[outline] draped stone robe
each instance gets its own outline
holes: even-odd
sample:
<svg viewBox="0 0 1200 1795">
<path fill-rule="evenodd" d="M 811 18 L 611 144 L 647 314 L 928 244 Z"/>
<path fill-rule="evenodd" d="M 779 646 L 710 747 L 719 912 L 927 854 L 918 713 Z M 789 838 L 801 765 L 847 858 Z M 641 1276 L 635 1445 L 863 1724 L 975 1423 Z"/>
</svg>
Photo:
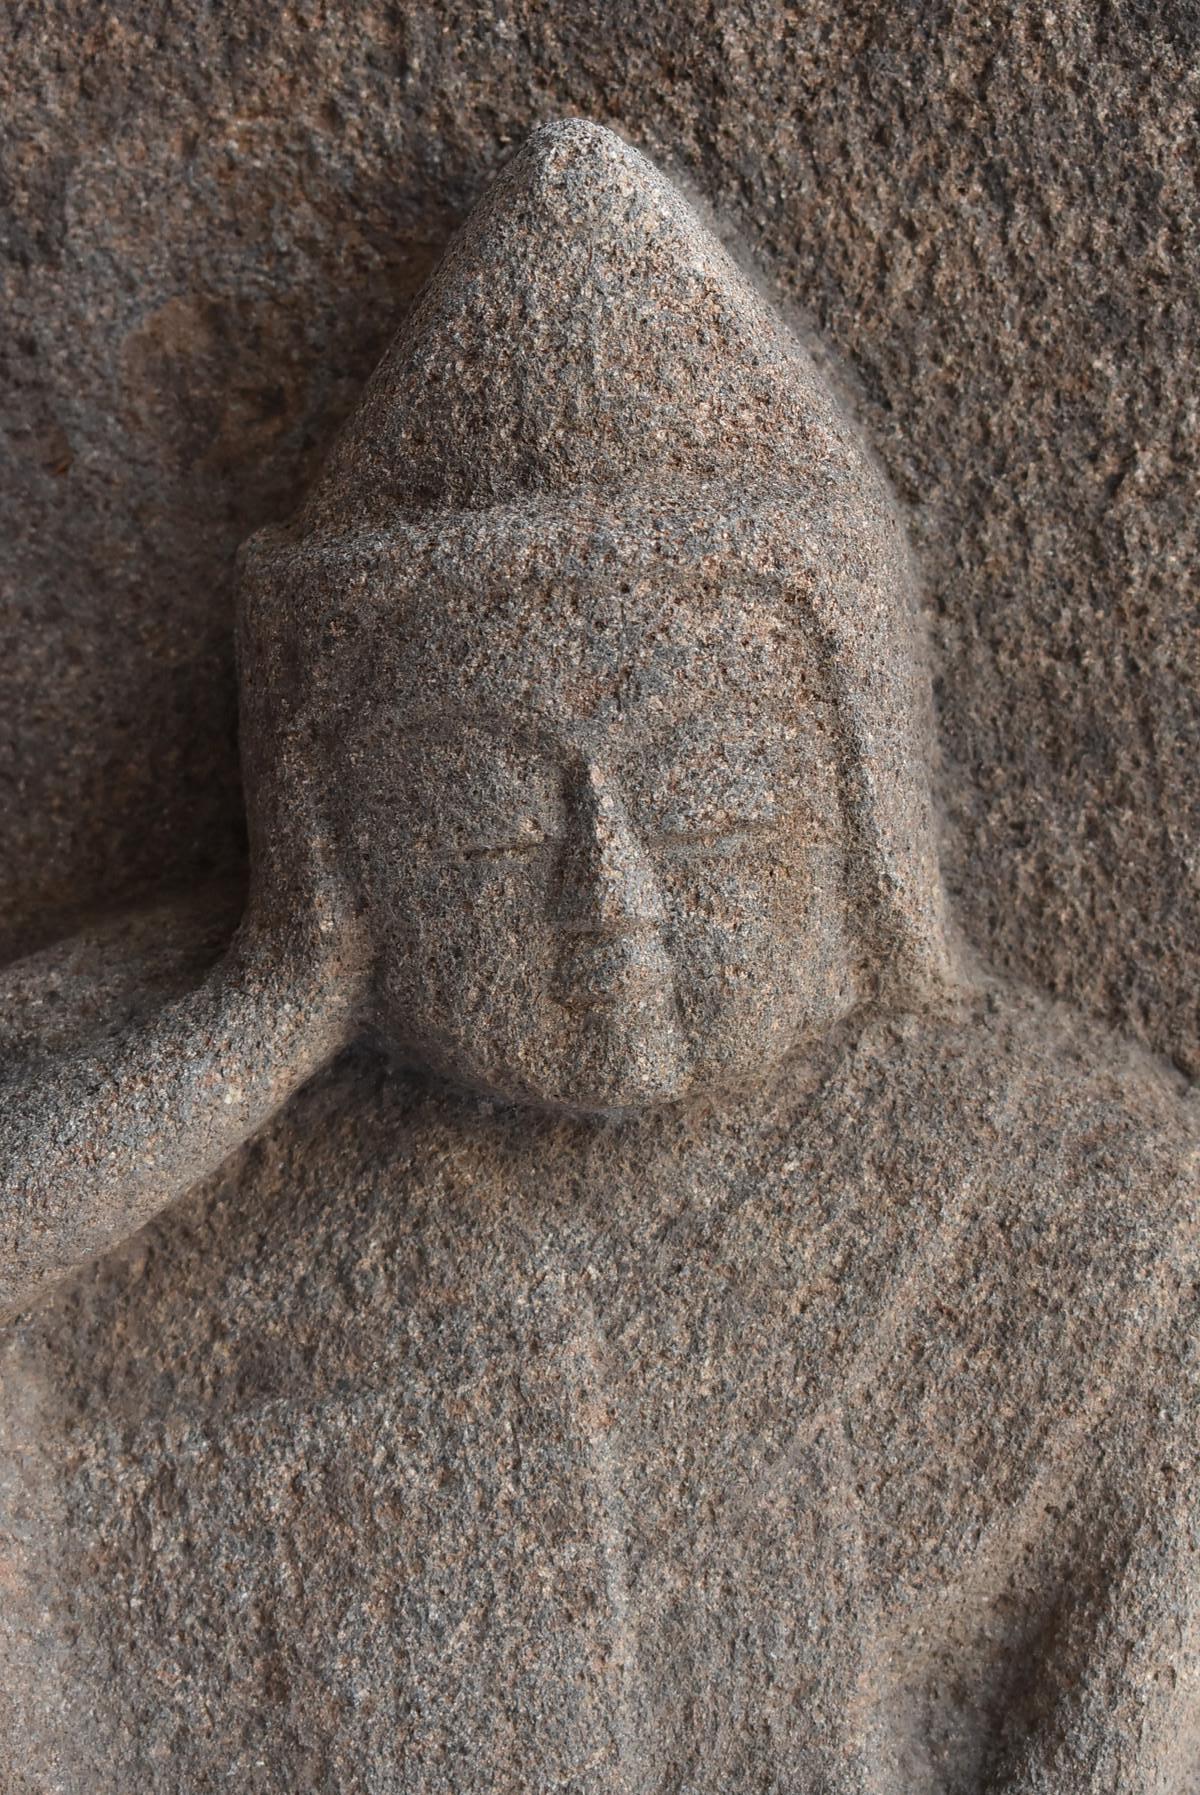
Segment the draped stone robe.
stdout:
<svg viewBox="0 0 1200 1795">
<path fill-rule="evenodd" d="M 1031 999 L 988 988 L 950 1019 L 860 1018 L 752 1097 L 620 1122 L 550 1119 L 446 1091 L 358 1050 L 315 1083 L 202 1189 L 7 1331 L 2 1355 L 3 1707 L 26 1742 L 29 1790 L 498 1791 L 913 1795 L 1194 1791 L 1200 1784 L 1200 1691 L 1197 1686 L 1195 1117 L 1171 1079 L 1148 1061 Z M 193 968 L 166 957 L 158 992 Z"/>
</svg>

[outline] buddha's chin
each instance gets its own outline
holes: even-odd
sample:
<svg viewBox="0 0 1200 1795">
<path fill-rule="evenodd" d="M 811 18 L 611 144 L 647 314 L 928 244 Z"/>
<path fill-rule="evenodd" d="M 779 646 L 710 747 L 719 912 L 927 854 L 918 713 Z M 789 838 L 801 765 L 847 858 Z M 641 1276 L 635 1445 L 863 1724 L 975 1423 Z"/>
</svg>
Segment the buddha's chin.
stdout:
<svg viewBox="0 0 1200 1795">
<path fill-rule="evenodd" d="M 624 1069 L 590 1075 L 582 1073 L 566 1076 L 539 1094 L 531 1094 L 530 1101 L 542 1107 L 578 1114 L 620 1115 L 674 1102 L 684 1098 L 691 1089 L 691 1072 L 684 1066 L 660 1064 L 637 1062 Z"/>
<path fill-rule="evenodd" d="M 670 1035 L 651 1040 L 625 1042 L 624 1051 L 582 1056 L 571 1064 L 561 1068 L 558 1078 L 546 1078 L 541 1092 L 532 1099 L 546 1107 L 580 1113 L 617 1115 L 673 1102 L 685 1096 L 693 1084 L 690 1058 Z"/>
<path fill-rule="evenodd" d="M 558 1038 L 537 1060 L 525 1053 L 516 1067 L 498 1069 L 482 1081 L 493 1098 L 571 1113 L 622 1114 L 676 1101 L 688 1095 L 693 1083 L 692 1057 L 673 1014 L 660 1013 L 656 1007 L 625 1010 L 596 1005 L 576 1015 L 568 1039 Z"/>
</svg>

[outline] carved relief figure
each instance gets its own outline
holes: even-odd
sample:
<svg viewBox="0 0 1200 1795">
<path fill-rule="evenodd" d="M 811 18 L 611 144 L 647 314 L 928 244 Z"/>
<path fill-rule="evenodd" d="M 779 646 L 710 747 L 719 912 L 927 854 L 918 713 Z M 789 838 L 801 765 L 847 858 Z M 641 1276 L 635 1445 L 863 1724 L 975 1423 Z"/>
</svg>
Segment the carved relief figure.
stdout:
<svg viewBox="0 0 1200 1795">
<path fill-rule="evenodd" d="M 87 1714 L 64 1744 L 61 1700 L 21 1707 L 46 1759 L 65 1752 L 88 1786 L 451 1790 L 1192 1791 L 1200 1777 L 1194 1512 L 1195 1114 L 1178 1079 L 1146 1057 L 973 967 L 948 930 L 931 809 L 932 714 L 907 543 L 881 478 L 810 357 L 672 186 L 619 138 L 578 120 L 539 131 L 485 197 L 436 272 L 297 516 L 243 551 L 238 647 L 253 889 L 234 944 L 198 978 L 183 953 L 153 991 L 120 984 L 121 939 L 94 946 L 95 987 L 123 989 L 119 1014 L 47 1045 L 36 1000 L 63 953 L 9 970 L 2 1277 L 10 1311 L 48 1292 L 11 1351 L 64 1434 L 72 1468 L 27 1473 L 59 1515 L 56 1534 L 16 1553 L 22 1590 L 54 1586 L 54 1679 Z M 129 1247 L 99 1255 L 206 1180 Z M 11 1663 L 34 1650 L 15 1624 Z"/>
</svg>

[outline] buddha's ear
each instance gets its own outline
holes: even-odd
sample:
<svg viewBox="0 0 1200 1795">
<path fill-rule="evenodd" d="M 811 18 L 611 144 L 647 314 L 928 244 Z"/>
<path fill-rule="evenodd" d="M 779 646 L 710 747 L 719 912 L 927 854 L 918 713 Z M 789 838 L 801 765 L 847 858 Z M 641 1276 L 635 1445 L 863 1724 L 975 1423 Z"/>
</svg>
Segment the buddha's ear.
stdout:
<svg viewBox="0 0 1200 1795">
<path fill-rule="evenodd" d="M 881 993 L 907 1003 L 937 1004 L 960 984 L 960 972 L 949 934 L 932 791 L 932 772 L 936 749 L 930 683 L 907 547 L 889 510 L 882 502 L 874 516 L 863 514 L 844 554 L 820 561 L 804 594 L 810 623 L 819 643 L 834 716 L 847 842 L 848 899 L 876 967 Z"/>
<path fill-rule="evenodd" d="M 250 851 L 251 885 L 244 933 L 286 956 L 322 958 L 331 950 L 346 958 L 348 971 L 365 963 L 356 905 L 334 826 L 333 771 L 321 749 L 329 721 L 322 715 L 328 697 L 311 624 L 312 611 L 303 559 L 289 554 L 283 532 L 265 531 L 250 540 L 240 554 L 236 634 L 240 746 Z"/>
</svg>

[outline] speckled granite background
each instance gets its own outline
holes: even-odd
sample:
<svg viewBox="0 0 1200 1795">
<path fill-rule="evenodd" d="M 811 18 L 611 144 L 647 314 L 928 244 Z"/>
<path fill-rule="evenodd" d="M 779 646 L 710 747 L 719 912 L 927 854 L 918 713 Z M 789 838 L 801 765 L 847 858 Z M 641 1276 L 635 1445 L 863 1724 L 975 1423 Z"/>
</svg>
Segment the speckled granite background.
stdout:
<svg viewBox="0 0 1200 1795">
<path fill-rule="evenodd" d="M 0 614 L 0 943 L 10 952 L 53 938 L 79 912 L 237 867 L 243 854 L 230 631 L 234 545 L 292 503 L 450 230 L 533 123 L 577 111 L 614 124 L 678 174 L 744 239 L 770 286 L 810 317 L 858 385 L 865 422 L 915 520 L 938 652 L 949 876 L 963 921 L 993 960 L 1128 1028 L 1193 1070 L 1199 1065 L 1195 598 L 1200 542 L 1196 392 L 1200 16 L 1191 1 L 1004 8 L 620 4 L 616 7 L 177 4 L 57 2 L 9 9 L 0 77 L 3 106 L 3 608 Z"/>
<path fill-rule="evenodd" d="M 1195 1788 L 1198 1745 L 1194 1131 L 1178 1081 L 1110 1035 L 999 986 L 979 988 L 962 1023 L 880 1018 L 765 1112 L 607 1125 L 540 1121 L 394 1077 L 356 1048 L 189 1198 L 59 1290 L 0 1339 L 0 1782 L 16 1791 L 452 1789 L 824 1788 L 851 1791 Z M 1200 18 L 1193 5 L 992 10 L 739 7 L 502 10 L 61 4 L 13 8 L 3 28 L 4 607 L 0 633 L 0 961 L 138 898 L 160 897 L 7 976 L 9 1042 L 37 1053 L 156 1005 L 211 963 L 237 914 L 244 853 L 231 644 L 235 544 L 291 507 L 455 223 L 534 122 L 576 111 L 613 123 L 708 201 L 777 294 L 830 345 L 909 514 L 924 568 L 938 673 L 947 872 L 958 915 L 986 957 L 1197 1069 L 1196 1011 L 1196 111 Z"/>
</svg>

